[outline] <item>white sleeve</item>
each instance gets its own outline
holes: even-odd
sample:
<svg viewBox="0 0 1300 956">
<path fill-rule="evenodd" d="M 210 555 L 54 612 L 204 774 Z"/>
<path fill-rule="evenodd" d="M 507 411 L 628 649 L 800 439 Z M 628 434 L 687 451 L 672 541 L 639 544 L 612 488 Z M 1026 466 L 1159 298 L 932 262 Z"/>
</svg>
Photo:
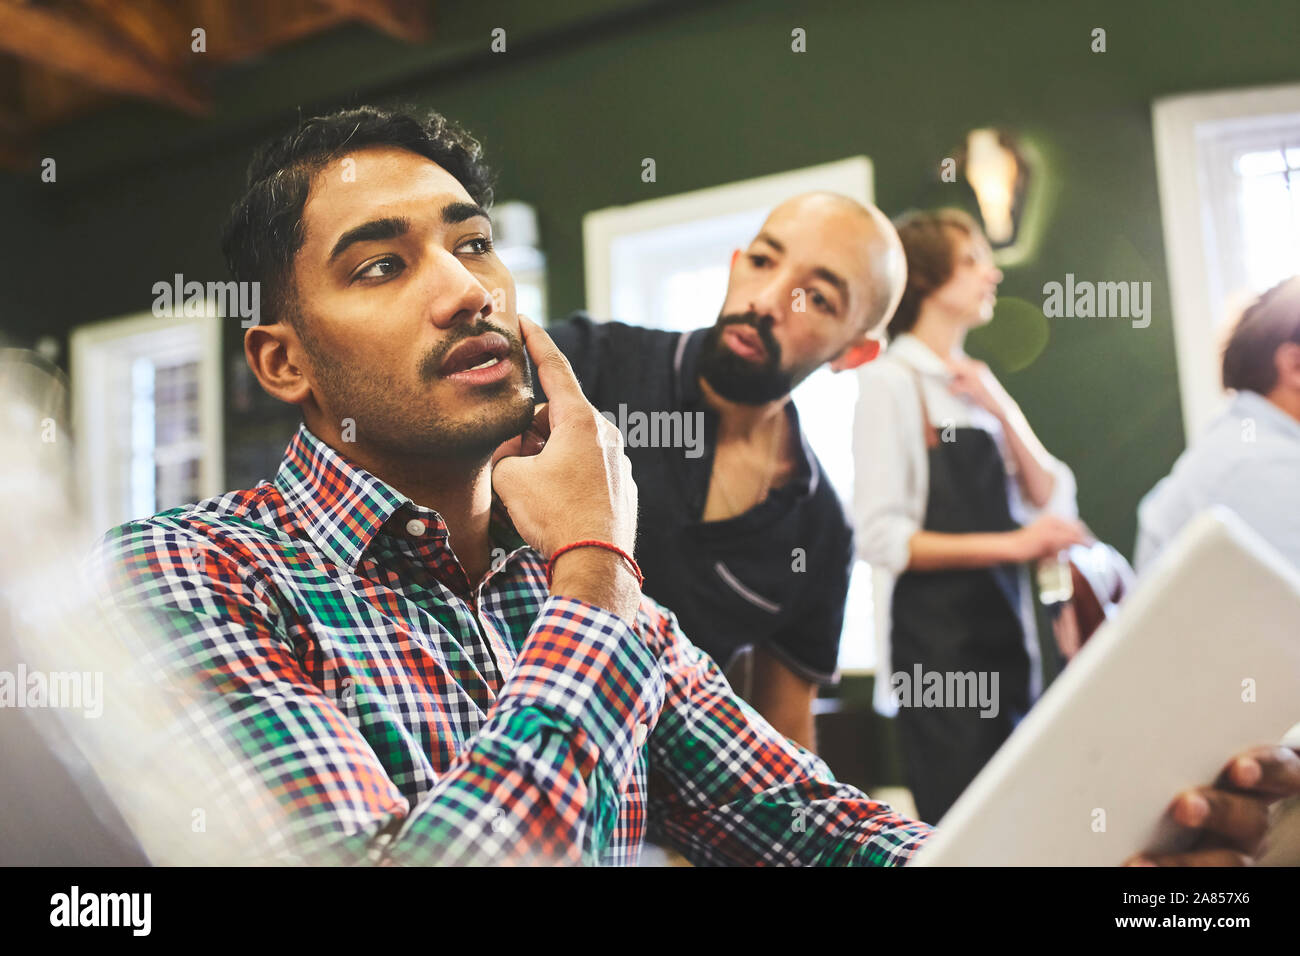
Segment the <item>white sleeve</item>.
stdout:
<svg viewBox="0 0 1300 956">
<path fill-rule="evenodd" d="M 859 372 L 859 393 L 854 420 L 854 514 L 858 557 L 897 576 L 909 561 L 911 537 L 920 529 L 924 508 L 923 476 L 917 474 L 917 455 L 924 468 L 923 427 L 920 417 L 920 406 L 906 372 L 873 363 Z"/>
<path fill-rule="evenodd" d="M 1053 458 L 1051 467 L 1056 480 L 1050 497 L 1042 512 L 1065 518 L 1078 519 L 1077 484 L 1072 469 L 1059 459 Z"/>
<path fill-rule="evenodd" d="M 1007 471 L 1008 486 L 1010 491 L 1012 517 L 1018 524 L 1027 525 L 1046 513 L 1073 520 L 1078 520 L 1077 485 L 1072 469 L 1063 462 L 1053 456 L 1047 466 L 1054 477 L 1053 489 L 1047 502 L 1041 507 L 1036 507 L 1025 494 L 1014 471 L 1015 465 L 1009 450 L 1000 441 L 999 448 L 1003 453 Z"/>
<path fill-rule="evenodd" d="M 1164 491 L 1168 486 L 1169 478 L 1165 477 L 1141 499 L 1137 510 L 1138 522 L 1137 540 L 1135 545 L 1133 566 L 1136 574 L 1140 576 L 1146 573 L 1166 544 L 1166 536 L 1160 511 L 1160 505 Z"/>
</svg>

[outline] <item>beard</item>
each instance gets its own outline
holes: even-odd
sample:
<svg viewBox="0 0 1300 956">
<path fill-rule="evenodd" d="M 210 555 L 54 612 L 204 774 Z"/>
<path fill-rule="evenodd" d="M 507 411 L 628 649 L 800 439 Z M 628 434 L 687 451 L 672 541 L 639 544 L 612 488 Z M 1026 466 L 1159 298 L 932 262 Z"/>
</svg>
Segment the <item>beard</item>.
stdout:
<svg viewBox="0 0 1300 956">
<path fill-rule="evenodd" d="M 761 405 L 786 397 L 797 383 L 794 374 L 781 368 L 781 348 L 771 332 L 773 321 L 771 315 L 761 316 L 753 312 L 738 314 L 722 314 L 706 334 L 698 362 L 698 373 L 724 399 L 746 405 Z M 761 360 L 755 361 L 737 355 L 723 341 L 723 331 L 729 325 L 745 325 L 755 330 L 766 352 Z"/>
<path fill-rule="evenodd" d="M 436 460 L 485 461 L 504 442 L 525 432 L 535 417 L 531 365 L 520 336 L 482 318 L 476 323 L 459 327 L 455 334 L 437 345 L 418 365 L 418 378 L 426 384 L 435 380 L 448 353 L 464 340 L 494 331 L 510 342 L 509 358 L 522 374 L 522 382 L 515 376 L 472 390 L 478 402 L 459 417 L 428 406 L 427 396 L 404 397 L 379 376 L 337 358 L 300 331 L 300 338 L 332 407 L 355 421 L 355 432 L 364 444 L 398 457 Z"/>
</svg>

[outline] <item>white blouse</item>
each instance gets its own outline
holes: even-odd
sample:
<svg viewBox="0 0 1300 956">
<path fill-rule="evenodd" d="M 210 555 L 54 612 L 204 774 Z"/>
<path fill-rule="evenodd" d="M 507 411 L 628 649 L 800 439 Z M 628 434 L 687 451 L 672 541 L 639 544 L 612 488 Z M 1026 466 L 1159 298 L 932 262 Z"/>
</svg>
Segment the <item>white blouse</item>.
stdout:
<svg viewBox="0 0 1300 956">
<path fill-rule="evenodd" d="M 854 513 L 858 556 L 871 565 L 874 597 L 877 662 L 874 703 L 878 711 L 889 716 L 897 711 L 890 696 L 890 610 L 894 580 L 908 565 L 910 537 L 922 529 L 928 495 L 928 459 L 916 380 L 919 375 L 931 424 L 942 434 L 946 428 L 977 427 L 991 433 L 1007 471 L 1007 495 L 1011 517 L 1022 526 L 1046 512 L 1077 519 L 1076 483 L 1071 469 L 1053 457 L 1050 466 L 1056 478 L 1051 498 L 1044 508 L 1036 508 L 1023 496 L 1016 474 L 1016 465 L 997 418 L 973 402 L 948 391 L 952 376 L 941 359 L 914 335 L 904 333 L 893 340 L 883 356 L 859 369 L 859 390 L 854 423 L 855 488 Z M 1030 661 L 1031 700 L 1042 691 L 1037 630 L 1027 567 L 1021 565 L 1020 616 Z"/>
</svg>

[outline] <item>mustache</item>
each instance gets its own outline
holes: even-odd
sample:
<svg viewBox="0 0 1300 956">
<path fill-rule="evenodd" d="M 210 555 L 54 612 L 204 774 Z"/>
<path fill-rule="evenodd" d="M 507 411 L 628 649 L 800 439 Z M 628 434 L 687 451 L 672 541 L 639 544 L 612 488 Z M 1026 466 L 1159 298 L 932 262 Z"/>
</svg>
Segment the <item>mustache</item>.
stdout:
<svg viewBox="0 0 1300 956">
<path fill-rule="evenodd" d="M 742 313 L 728 313 L 720 315 L 715 326 L 717 335 L 729 325 L 747 325 L 755 330 L 767 353 L 769 363 L 778 367 L 781 359 L 781 348 L 771 331 L 775 320 L 770 314 L 762 314 L 752 311 Z"/>
<path fill-rule="evenodd" d="M 521 336 L 505 327 L 491 322 L 483 317 L 473 323 L 461 326 L 450 337 L 439 343 L 421 360 L 418 371 L 422 381 L 431 381 L 437 377 L 447 355 L 464 340 L 472 338 L 488 333 L 497 333 L 506 338 L 510 346 L 510 358 L 520 362 L 527 370 L 528 357 Z"/>
</svg>

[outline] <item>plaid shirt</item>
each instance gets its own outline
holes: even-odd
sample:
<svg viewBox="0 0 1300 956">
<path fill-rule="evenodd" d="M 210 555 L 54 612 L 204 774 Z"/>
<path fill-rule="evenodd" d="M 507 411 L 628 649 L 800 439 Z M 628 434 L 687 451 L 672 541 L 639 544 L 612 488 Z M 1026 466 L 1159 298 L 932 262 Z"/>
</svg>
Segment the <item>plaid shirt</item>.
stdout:
<svg viewBox="0 0 1300 956">
<path fill-rule="evenodd" d="M 698 864 L 905 864 L 931 830 L 835 780 L 823 762 L 777 733 L 733 692 L 712 660 L 683 637 L 672 614 L 644 598 L 634 624 L 578 600 L 548 596 L 543 562 L 504 521 L 492 523 L 493 567 L 480 583 L 471 584 L 451 548 L 445 523 L 301 428 L 289 445 L 275 480 L 122 525 L 102 537 L 91 559 L 104 602 L 116 612 L 143 614 L 164 632 L 160 661 L 198 686 L 202 721 L 233 747 L 287 815 L 294 858 L 312 862 L 636 864 L 647 835 Z"/>
</svg>

